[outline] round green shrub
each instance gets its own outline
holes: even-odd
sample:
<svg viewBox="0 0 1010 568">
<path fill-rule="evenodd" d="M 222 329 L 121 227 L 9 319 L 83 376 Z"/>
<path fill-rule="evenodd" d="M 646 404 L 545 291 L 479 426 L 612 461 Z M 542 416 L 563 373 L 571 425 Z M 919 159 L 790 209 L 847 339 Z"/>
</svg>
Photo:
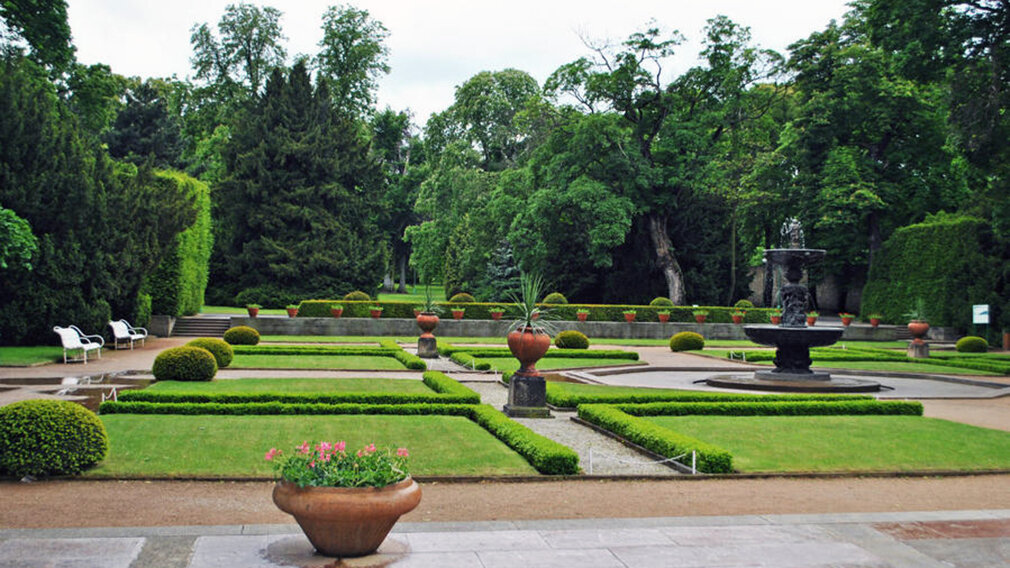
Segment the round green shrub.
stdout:
<svg viewBox="0 0 1010 568">
<path fill-rule="evenodd" d="M 108 449 L 108 438 L 104 425 L 96 414 L 76 403 L 56 400 L 27 400 L 0 407 L 0 474 L 20 478 L 31 475 L 35 477 L 76 474 L 96 464 L 106 457 Z"/>
<path fill-rule="evenodd" d="M 248 326 L 237 326 L 229 329 L 223 334 L 224 341 L 231 345 L 257 345 L 260 340 L 260 334 L 256 329 Z"/>
<path fill-rule="evenodd" d="M 987 352 L 988 348 L 988 344 L 987 340 L 981 337 L 973 336 L 967 336 L 959 339 L 956 343 L 955 347 L 957 352 L 965 352 L 976 353 Z"/>
<path fill-rule="evenodd" d="M 468 293 L 462 292 L 454 295 L 449 299 L 449 303 L 475 303 L 476 301 L 474 297 Z"/>
<path fill-rule="evenodd" d="M 227 367 L 232 361 L 234 357 L 234 350 L 227 342 L 222 339 L 214 338 L 196 338 L 185 345 L 203 348 L 211 352 L 215 359 L 219 369 Z"/>
<path fill-rule="evenodd" d="M 584 334 L 575 330 L 568 330 L 558 333 L 555 339 L 555 343 L 556 347 L 564 349 L 588 349 L 589 345 L 589 338 Z"/>
<path fill-rule="evenodd" d="M 671 351 L 680 351 L 699 350 L 704 348 L 704 337 L 698 333 L 692 332 L 679 332 L 671 337 L 669 344 Z"/>
<path fill-rule="evenodd" d="M 371 301 L 371 297 L 366 293 L 359 290 L 354 291 L 350 292 L 343 297 L 343 300 L 348 301 Z"/>
<path fill-rule="evenodd" d="M 156 380 L 197 381 L 209 381 L 213 379 L 217 371 L 218 366 L 214 355 L 209 351 L 201 347 L 181 346 L 168 349 L 160 353 L 156 358 L 152 367 L 152 372 Z"/>
<path fill-rule="evenodd" d="M 564 295 L 559 292 L 552 292 L 546 296 L 543 300 L 543 304 L 568 304 L 568 300 Z"/>
<path fill-rule="evenodd" d="M 742 309 L 751 309 L 755 307 L 753 303 L 746 299 L 742 299 L 737 301 L 734 305 L 735 308 Z"/>
<path fill-rule="evenodd" d="M 669 298 L 665 297 L 656 297 L 651 301 L 649 305 L 654 307 L 661 306 L 667 307 L 674 306 L 674 303 Z"/>
</svg>

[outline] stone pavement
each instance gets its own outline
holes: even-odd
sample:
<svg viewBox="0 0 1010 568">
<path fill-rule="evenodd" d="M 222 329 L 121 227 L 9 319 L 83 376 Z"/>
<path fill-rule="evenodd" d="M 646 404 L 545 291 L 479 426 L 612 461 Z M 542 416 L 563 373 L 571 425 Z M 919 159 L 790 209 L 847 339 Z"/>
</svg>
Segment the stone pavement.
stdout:
<svg viewBox="0 0 1010 568">
<path fill-rule="evenodd" d="M 24 530 L 18 529 L 0 530 L 0 568 L 47 566 L 103 568 L 334 567 L 412 567 L 465 568 L 612 567 L 638 568 L 665 567 L 855 567 L 989 568 L 1010 565 L 1010 510 L 895 513 L 713 517 L 686 517 L 458 523 L 399 523 L 374 556 L 339 561 L 316 555 L 296 524 Z"/>
</svg>

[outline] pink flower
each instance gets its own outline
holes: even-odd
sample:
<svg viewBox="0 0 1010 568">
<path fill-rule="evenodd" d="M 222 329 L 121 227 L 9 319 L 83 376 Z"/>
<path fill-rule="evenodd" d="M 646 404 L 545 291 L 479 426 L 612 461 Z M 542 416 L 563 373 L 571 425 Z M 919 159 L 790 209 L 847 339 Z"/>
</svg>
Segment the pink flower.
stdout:
<svg viewBox="0 0 1010 568">
<path fill-rule="evenodd" d="M 314 468 L 316 463 L 314 459 L 313 461 L 310 461 L 310 463 L 308 465 L 309 468 Z"/>
<path fill-rule="evenodd" d="M 334 446 L 334 450 L 337 452 L 343 452 L 345 449 L 346 445 L 345 441 L 338 441 Z"/>
<path fill-rule="evenodd" d="M 319 449 L 320 454 L 322 454 L 329 450 L 333 448 L 332 444 L 328 442 L 321 442 L 318 446 L 318 451 Z"/>
<path fill-rule="evenodd" d="M 409 453 L 407 449 L 402 447 L 397 449 L 397 455 L 403 457 L 408 457 Z"/>
<path fill-rule="evenodd" d="M 306 454 L 310 453 L 311 449 L 310 445 L 308 441 L 304 441 L 301 446 L 297 448 L 300 453 L 302 454 Z"/>
<path fill-rule="evenodd" d="M 373 453 L 376 451 L 376 447 L 374 443 L 368 445 L 365 449 L 365 451 L 369 453 Z"/>
<path fill-rule="evenodd" d="M 357 457 L 361 457 L 363 456 L 363 452 L 364 451 L 360 450 L 356 452 Z"/>
<path fill-rule="evenodd" d="M 277 455 L 281 454 L 281 451 L 275 448 L 271 448 L 270 450 L 266 452 L 264 459 L 267 461 L 272 461 Z"/>
</svg>

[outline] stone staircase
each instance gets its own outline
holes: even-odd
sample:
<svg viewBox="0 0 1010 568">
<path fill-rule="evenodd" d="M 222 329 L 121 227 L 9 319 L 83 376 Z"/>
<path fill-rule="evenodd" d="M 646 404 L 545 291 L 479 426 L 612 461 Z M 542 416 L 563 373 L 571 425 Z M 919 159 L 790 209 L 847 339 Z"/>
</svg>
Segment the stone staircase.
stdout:
<svg viewBox="0 0 1010 568">
<path fill-rule="evenodd" d="M 193 317 L 181 317 L 177 319 L 172 330 L 172 336 L 213 337 L 221 337 L 226 330 L 230 328 L 230 317 L 219 317 L 195 316 Z"/>
</svg>

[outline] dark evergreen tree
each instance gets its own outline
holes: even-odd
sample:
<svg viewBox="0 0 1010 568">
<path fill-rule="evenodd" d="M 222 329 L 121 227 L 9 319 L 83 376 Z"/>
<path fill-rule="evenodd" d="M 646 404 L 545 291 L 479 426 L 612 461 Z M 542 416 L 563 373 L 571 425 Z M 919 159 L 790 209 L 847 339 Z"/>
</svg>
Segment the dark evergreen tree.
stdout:
<svg viewBox="0 0 1010 568">
<path fill-rule="evenodd" d="M 180 119 L 170 111 L 167 88 L 167 83 L 149 78 L 126 92 L 126 104 L 116 117 L 111 129 L 103 137 L 111 155 L 137 164 L 145 162 L 149 157 L 157 167 L 181 167 L 180 158 L 183 148 Z"/>
<path fill-rule="evenodd" d="M 361 136 L 365 126 L 334 109 L 325 81 L 313 89 L 304 63 L 298 63 L 286 74 L 276 69 L 266 83 L 265 92 L 236 121 L 231 139 L 224 151 L 226 175 L 216 192 L 215 215 L 220 229 L 216 241 L 219 246 L 212 268 L 212 285 L 218 296 L 236 303 L 255 302 L 274 306 L 309 297 L 331 297 L 356 289 L 372 290 L 379 283 L 385 264 L 386 244 L 377 224 L 382 173 L 369 155 L 367 141 Z"/>
<path fill-rule="evenodd" d="M 508 240 L 503 240 L 491 254 L 491 258 L 488 263 L 484 284 L 479 291 L 482 301 L 505 302 L 510 299 L 510 294 L 518 295 L 521 271 L 514 257 L 512 246 Z"/>
</svg>

